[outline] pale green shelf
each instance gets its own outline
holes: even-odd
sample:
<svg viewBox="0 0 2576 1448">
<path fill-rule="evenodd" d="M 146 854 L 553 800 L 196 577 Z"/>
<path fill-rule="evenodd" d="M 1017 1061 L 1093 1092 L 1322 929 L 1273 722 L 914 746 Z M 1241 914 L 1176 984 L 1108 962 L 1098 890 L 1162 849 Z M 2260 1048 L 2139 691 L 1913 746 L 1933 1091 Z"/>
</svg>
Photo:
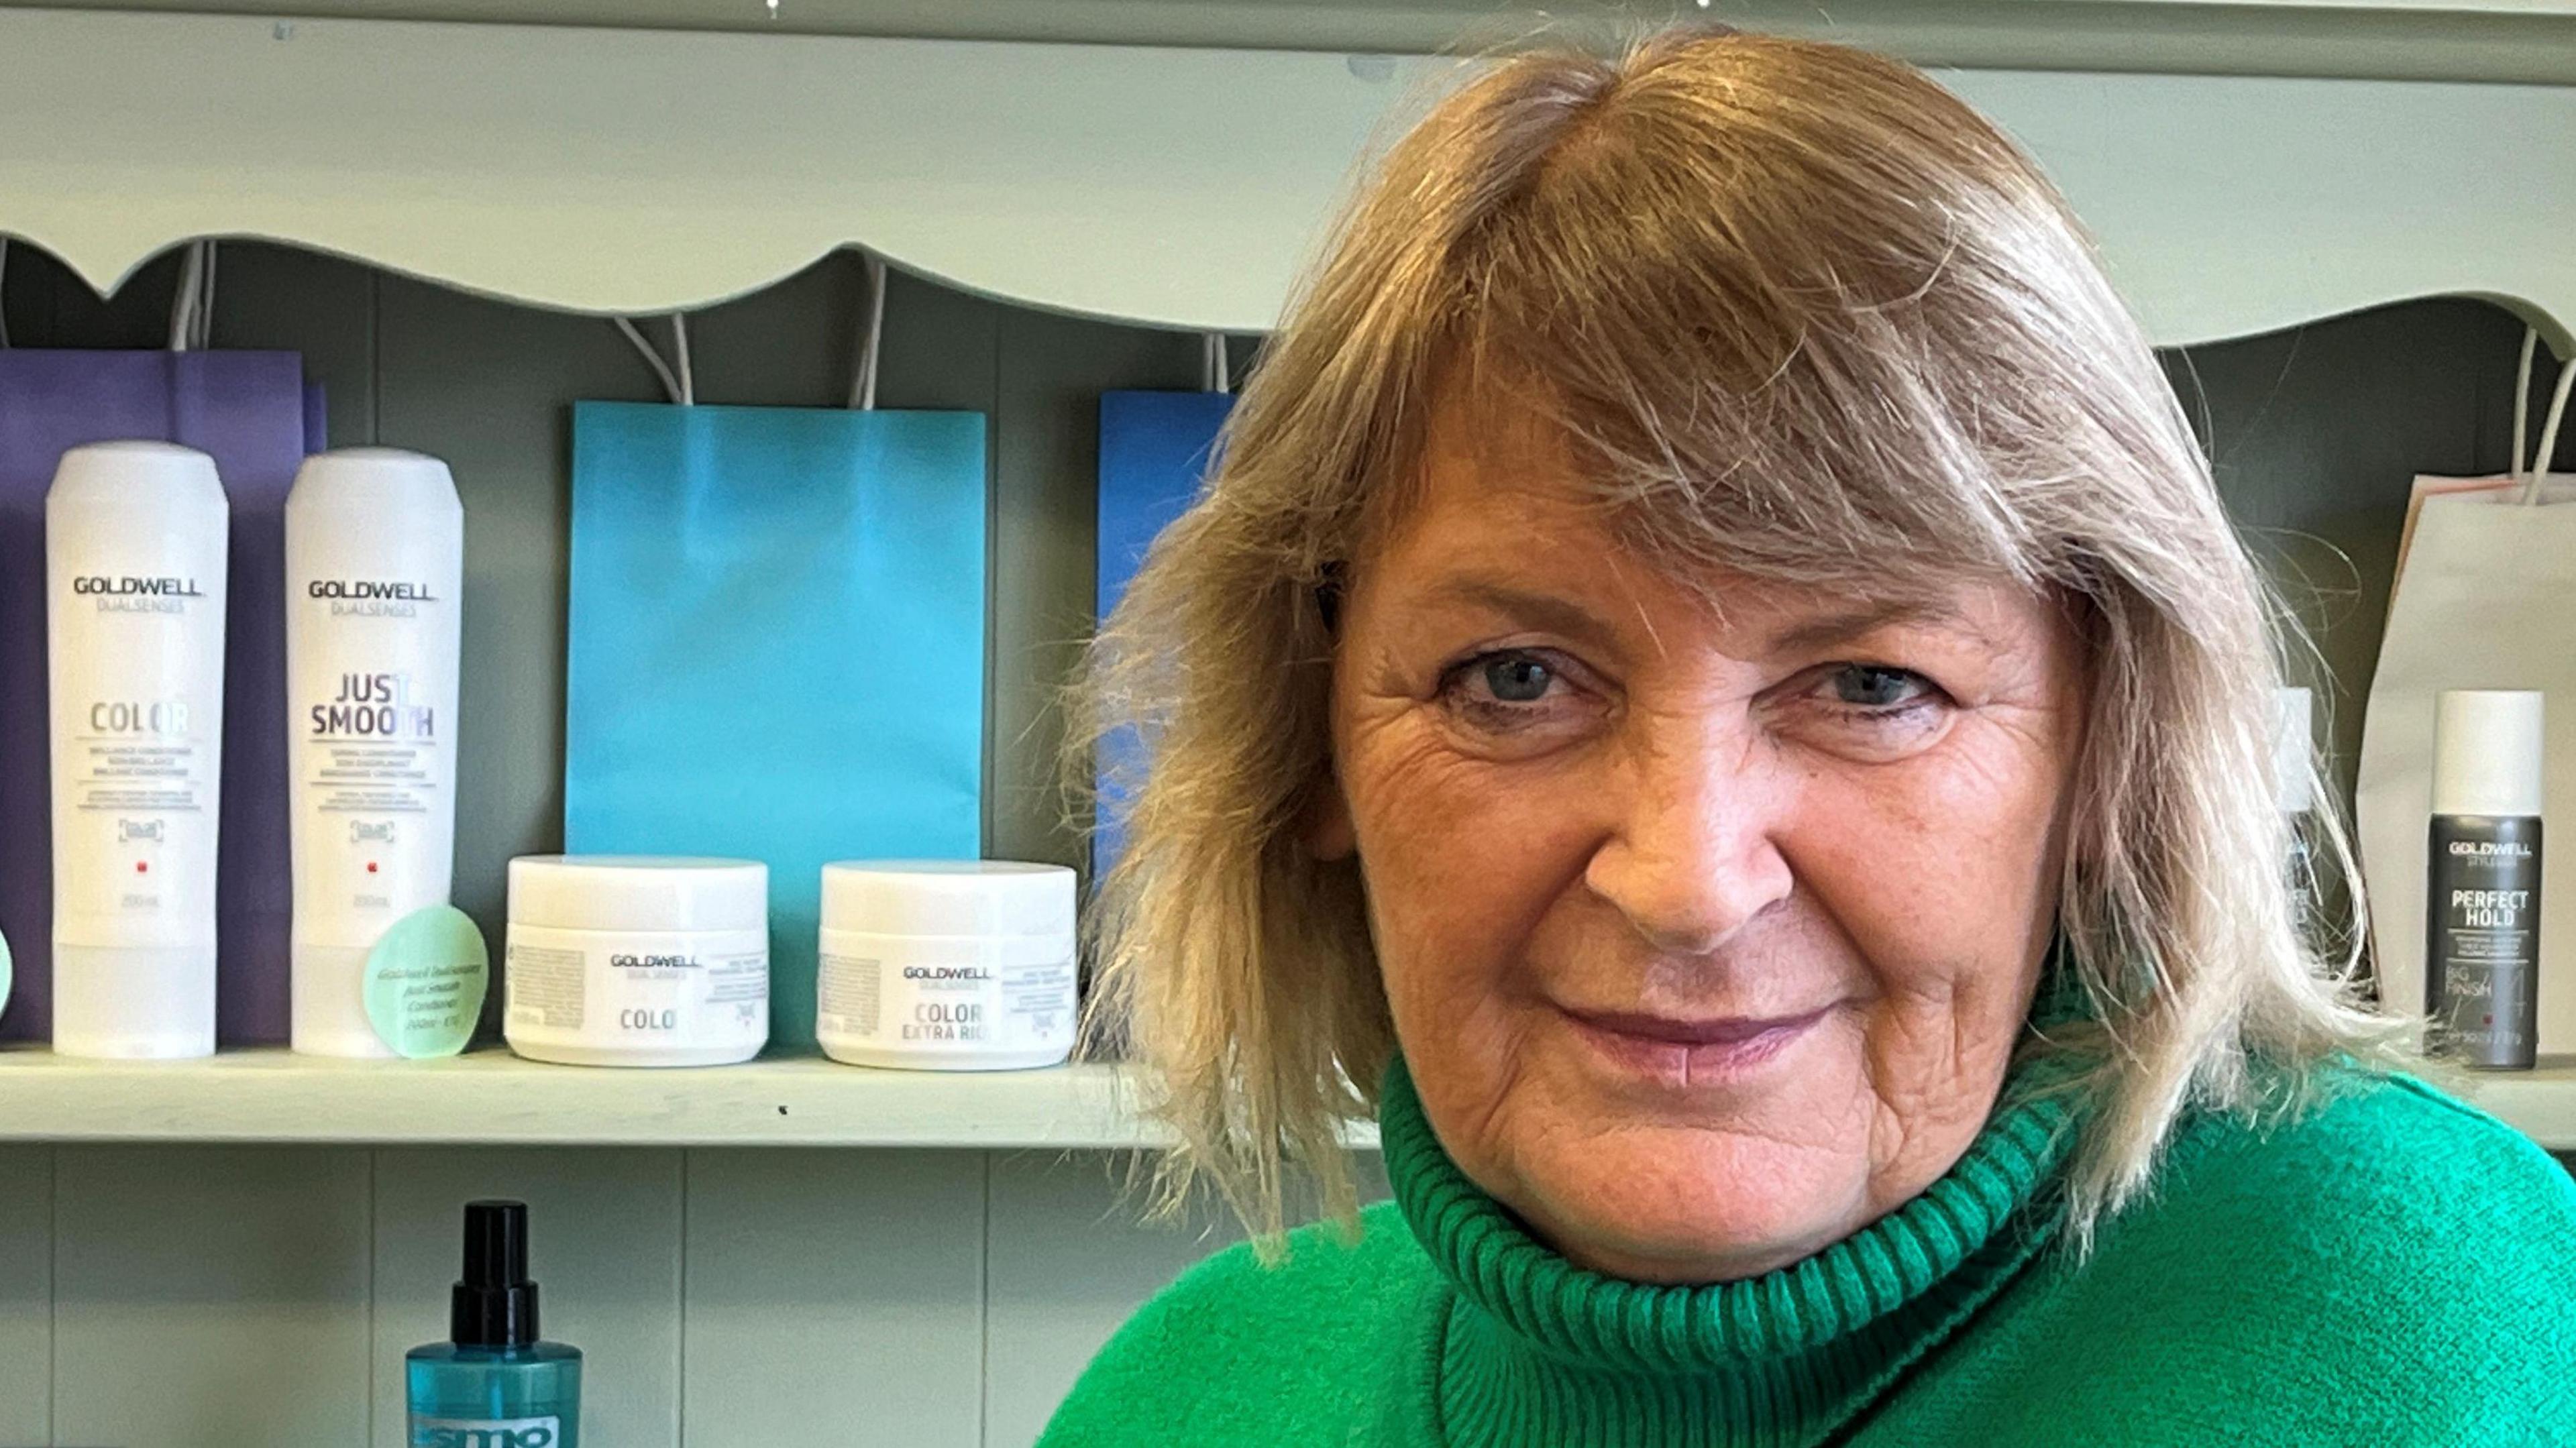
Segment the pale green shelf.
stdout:
<svg viewBox="0 0 2576 1448">
<path fill-rule="evenodd" d="M 1168 1135 L 1134 1111 L 1135 1084 L 1124 1067 L 1096 1064 L 994 1073 L 908 1072 L 848 1066 L 813 1056 L 774 1058 L 734 1067 L 662 1070 L 569 1067 L 524 1061 L 500 1049 L 423 1062 L 362 1062 L 298 1056 L 279 1048 L 235 1050 L 192 1062 L 87 1061 L 19 1047 L 0 1052 L 0 1142 L 267 1143 L 296 1144 L 732 1146 L 1117 1150 L 1161 1147 Z M 2472 1101 L 2552 1151 L 2576 1152 L 2576 1056 L 2546 1057 L 2535 1072 L 2472 1075 L 2461 1088 Z M 1361 1124 L 1347 1135 L 1355 1148 L 1374 1148 L 1375 1128 Z"/>
<path fill-rule="evenodd" d="M 2576 1152 L 2576 1055 L 2541 1056 L 2538 1069 L 2528 1072 L 2499 1072 L 2472 1076 L 2463 1088 L 2469 1100 L 2554 1152 Z"/>
<path fill-rule="evenodd" d="M 733 1067 L 662 1070 L 568 1067 L 525 1061 L 499 1049 L 432 1061 L 344 1061 L 260 1047 L 190 1061 L 136 1062 L 73 1059 L 39 1049 L 0 1050 L 0 1141 L 452 1145 L 842 1146 L 857 1147 L 1118 1149 L 1156 1146 L 1163 1135 L 1129 1109 L 1132 1093 L 1119 1068 L 1099 1064 L 998 1073 L 908 1072 L 852 1067 L 814 1056 L 768 1059 Z"/>
</svg>

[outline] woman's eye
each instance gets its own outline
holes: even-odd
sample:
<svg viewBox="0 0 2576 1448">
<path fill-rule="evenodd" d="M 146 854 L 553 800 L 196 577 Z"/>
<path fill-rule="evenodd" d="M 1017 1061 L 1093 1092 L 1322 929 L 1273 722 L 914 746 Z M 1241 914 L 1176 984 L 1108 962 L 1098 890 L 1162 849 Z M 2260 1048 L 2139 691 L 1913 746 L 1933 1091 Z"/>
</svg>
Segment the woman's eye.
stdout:
<svg viewBox="0 0 2576 1448">
<path fill-rule="evenodd" d="M 1493 738 L 1509 735 L 1556 738 L 1593 717 L 1593 696 L 1577 685 L 1560 663 L 1545 654 L 1524 650 L 1501 650 L 1464 659 L 1444 672 L 1439 688 L 1441 702 L 1458 724 L 1478 735 Z"/>
<path fill-rule="evenodd" d="M 1872 710 L 1893 710 L 1918 701 L 1932 691 L 1932 685 L 1921 675 L 1901 668 L 1864 664 L 1847 664 L 1835 669 L 1829 681 L 1835 700 L 1843 705 Z"/>
<path fill-rule="evenodd" d="M 1544 662 L 1526 655 L 1504 655 L 1487 660 L 1481 665 L 1484 687 L 1495 700 L 1505 703 L 1533 703 L 1546 696 L 1555 674 Z"/>
<path fill-rule="evenodd" d="M 1892 761 L 1916 754 L 1941 739 L 1957 712 L 1944 688 L 1925 675 L 1897 666 L 1843 662 L 1818 670 L 1778 717 L 1780 727 L 1792 736 L 1831 753 L 1860 761 Z"/>
</svg>

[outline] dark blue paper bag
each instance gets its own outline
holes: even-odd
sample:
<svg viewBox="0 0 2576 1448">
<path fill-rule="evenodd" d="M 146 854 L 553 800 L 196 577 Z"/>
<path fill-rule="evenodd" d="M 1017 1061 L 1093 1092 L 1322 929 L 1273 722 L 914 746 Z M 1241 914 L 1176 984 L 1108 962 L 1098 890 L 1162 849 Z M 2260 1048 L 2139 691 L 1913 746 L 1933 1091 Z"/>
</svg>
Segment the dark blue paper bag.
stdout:
<svg viewBox="0 0 2576 1448">
<path fill-rule="evenodd" d="M 1101 395 L 1098 451 L 1097 618 L 1107 620 L 1157 535 L 1195 501 L 1213 459 L 1215 446 L 1234 399 L 1224 392 L 1118 391 Z M 1099 812 L 1092 856 L 1095 875 L 1105 871 L 1118 855 L 1125 792 L 1144 762 L 1138 741 L 1123 732 L 1102 741 L 1096 766 Z"/>
</svg>

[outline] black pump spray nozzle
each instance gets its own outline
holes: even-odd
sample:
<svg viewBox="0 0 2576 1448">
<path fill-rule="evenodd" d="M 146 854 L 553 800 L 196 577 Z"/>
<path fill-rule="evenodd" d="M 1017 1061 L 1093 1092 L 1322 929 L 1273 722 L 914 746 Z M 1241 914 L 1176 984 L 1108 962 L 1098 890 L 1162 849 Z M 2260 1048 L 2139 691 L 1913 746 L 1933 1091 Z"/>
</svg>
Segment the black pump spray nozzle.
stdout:
<svg viewBox="0 0 2576 1448">
<path fill-rule="evenodd" d="M 528 1276 L 528 1225 L 526 1204 L 518 1201 L 480 1200 L 464 1205 L 463 1274 L 451 1293 L 451 1340 L 460 1347 L 523 1347 L 538 1341 L 538 1287 Z"/>
</svg>

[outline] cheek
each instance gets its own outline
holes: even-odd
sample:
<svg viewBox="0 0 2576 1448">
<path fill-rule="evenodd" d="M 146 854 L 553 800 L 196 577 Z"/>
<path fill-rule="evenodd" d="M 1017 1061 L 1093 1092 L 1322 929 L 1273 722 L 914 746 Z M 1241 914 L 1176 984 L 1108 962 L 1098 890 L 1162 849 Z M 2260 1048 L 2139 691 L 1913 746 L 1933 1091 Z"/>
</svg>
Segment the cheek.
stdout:
<svg viewBox="0 0 2576 1448">
<path fill-rule="evenodd" d="M 1504 765 L 1464 758 L 1442 746 L 1436 722 L 1416 717 L 1353 726 L 1344 739 L 1341 769 L 1369 903 L 1372 931 L 1391 1006 L 1410 1049 L 1485 1043 L 1504 1032 L 1529 942 L 1563 890 L 1579 880 L 1588 848 L 1581 801 L 1588 789 L 1580 763 L 1522 761 Z"/>
<path fill-rule="evenodd" d="M 1809 823 L 1787 847 L 1804 883 L 1847 930 L 1894 990 L 1946 995 L 1965 982 L 1955 978 L 1987 965 L 2018 964 L 2035 932 L 2045 931 L 2054 882 L 2055 840 L 2062 785 L 2060 765 L 2040 741 L 1989 721 L 1970 720 L 1934 753 L 1904 763 L 1824 776 L 1811 784 L 1802 815 Z"/>
</svg>

